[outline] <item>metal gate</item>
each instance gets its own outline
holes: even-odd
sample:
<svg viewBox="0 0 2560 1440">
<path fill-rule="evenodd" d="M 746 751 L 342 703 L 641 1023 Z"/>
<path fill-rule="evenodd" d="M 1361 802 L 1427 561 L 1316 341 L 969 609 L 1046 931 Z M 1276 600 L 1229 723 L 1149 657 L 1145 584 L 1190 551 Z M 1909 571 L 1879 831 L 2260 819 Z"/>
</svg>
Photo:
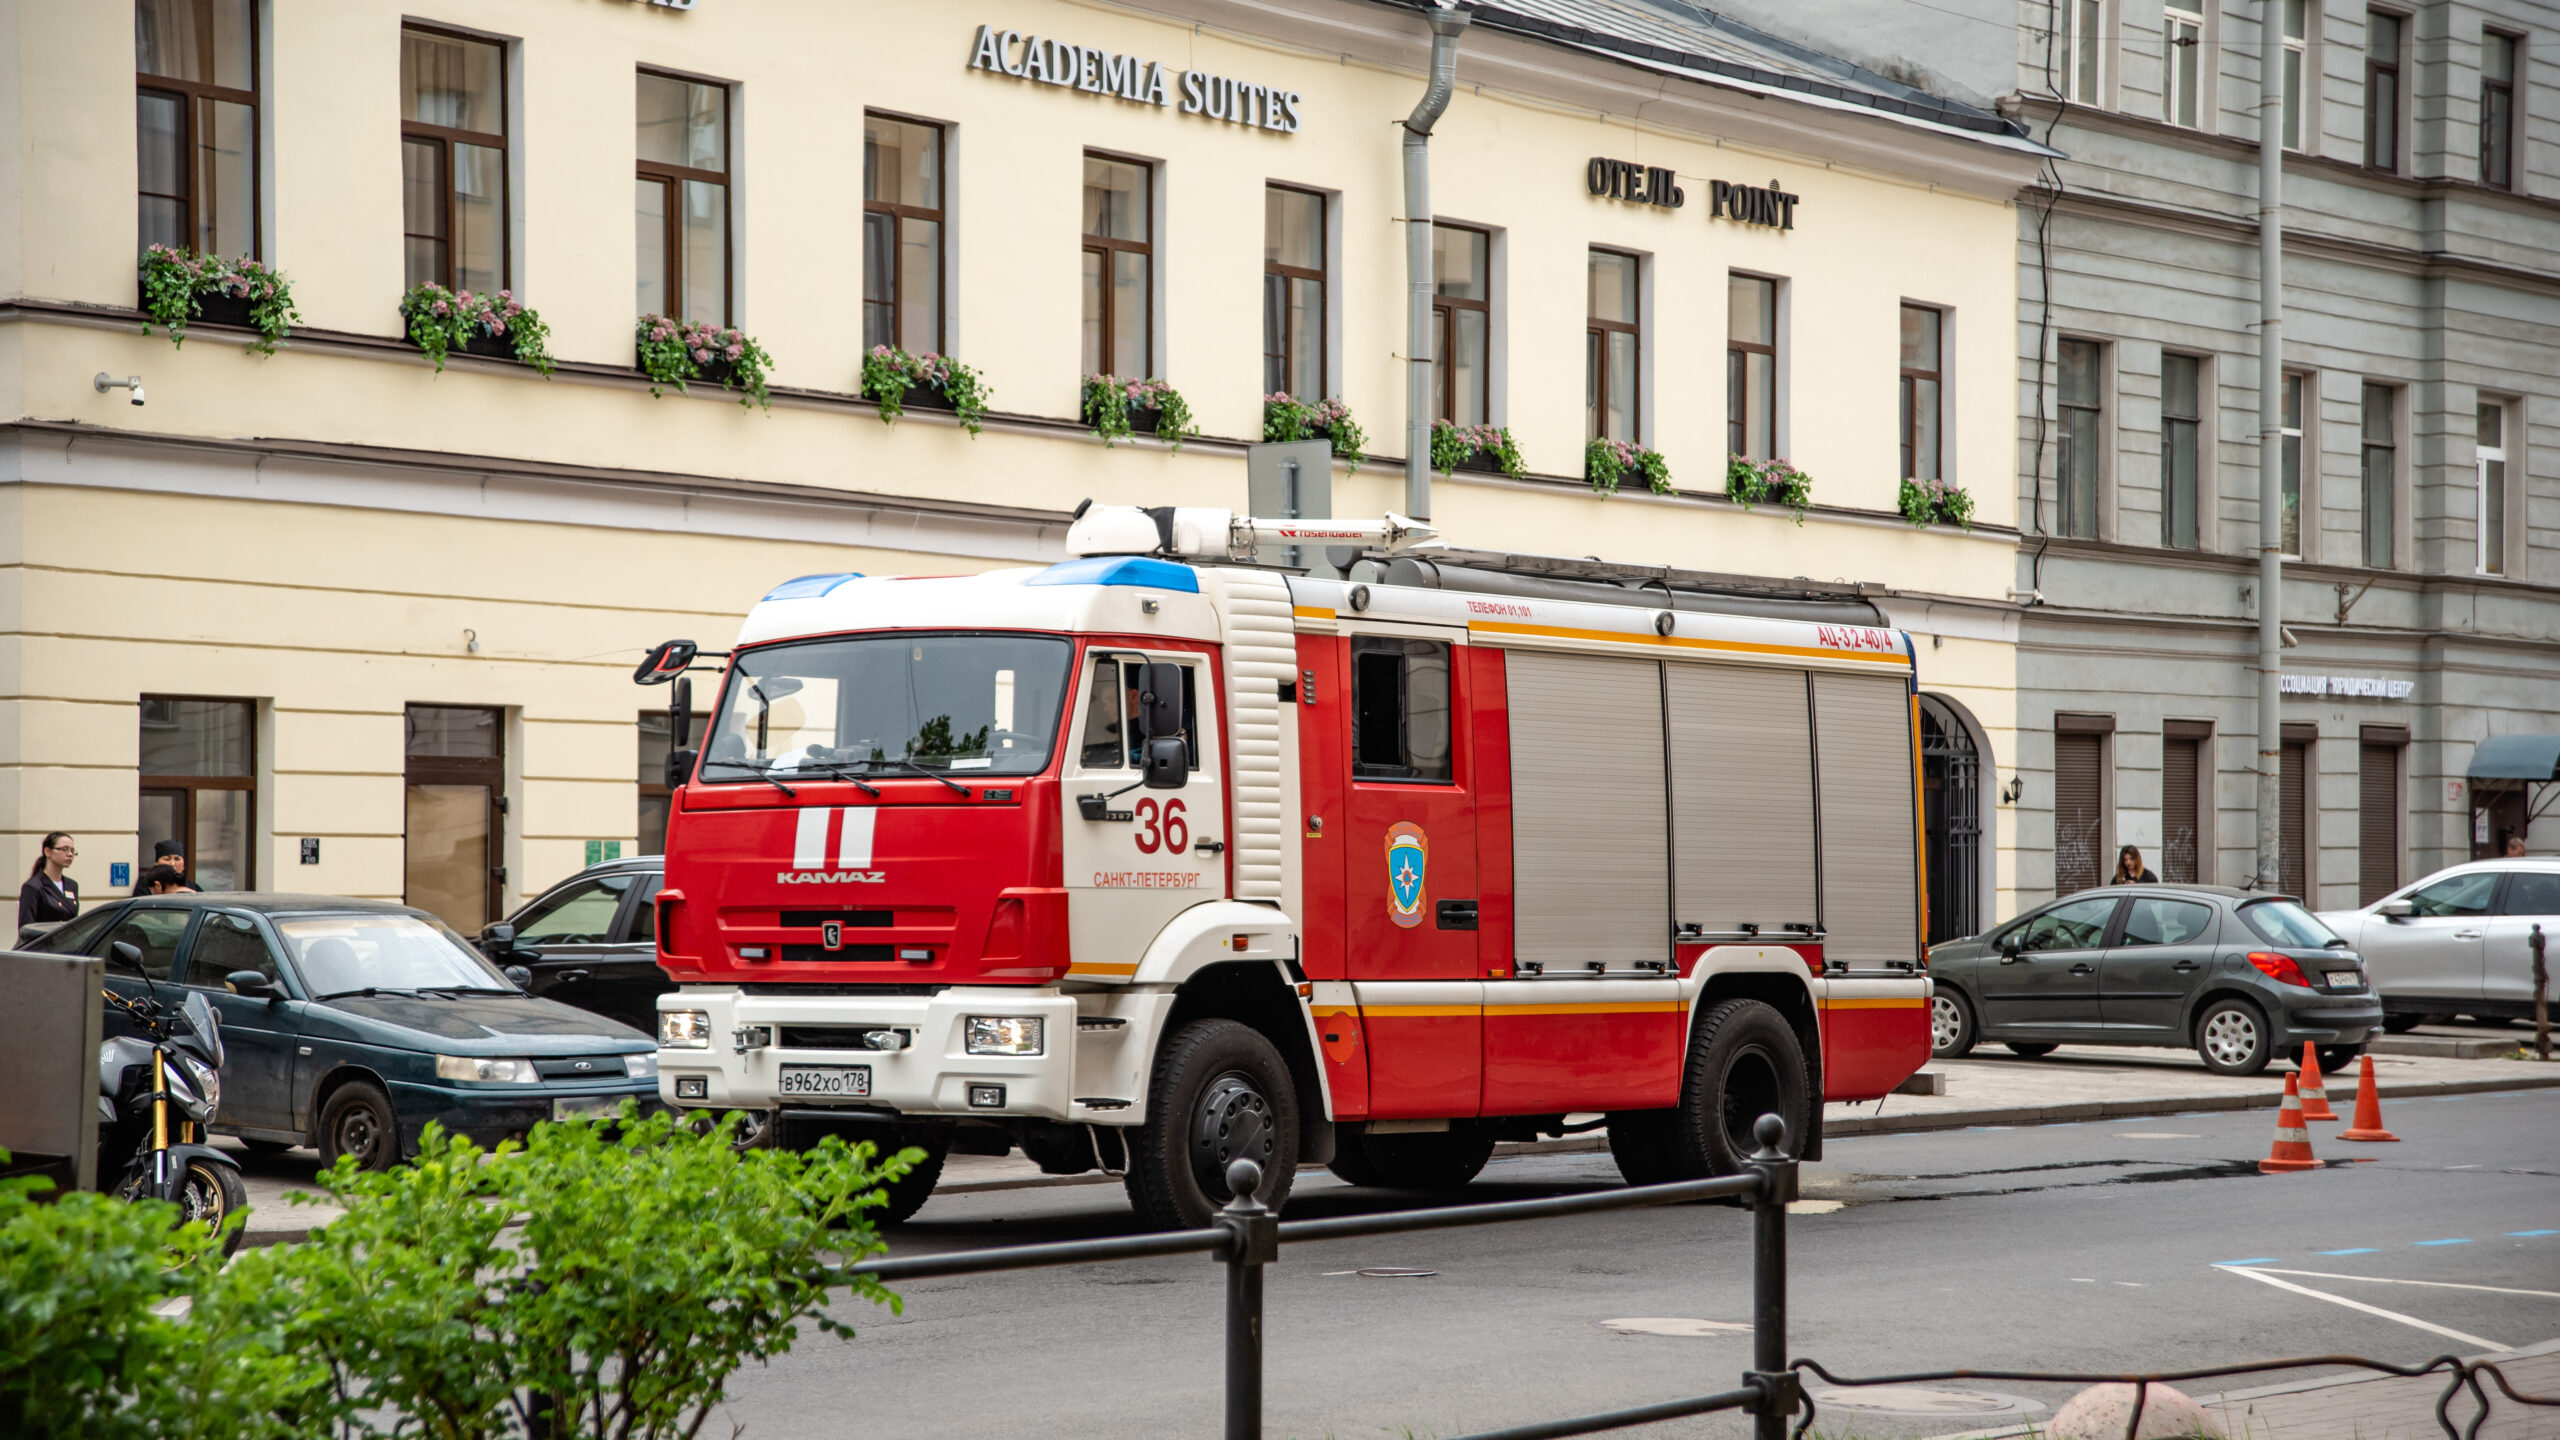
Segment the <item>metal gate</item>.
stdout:
<svg viewBox="0 0 2560 1440">
<path fill-rule="evenodd" d="M 1981 828 L 1980 757 L 1967 728 L 1925 694 L 1920 705 L 1928 894 L 1928 941 L 1932 944 L 1973 935 L 1981 930 L 1980 899 Z"/>
</svg>

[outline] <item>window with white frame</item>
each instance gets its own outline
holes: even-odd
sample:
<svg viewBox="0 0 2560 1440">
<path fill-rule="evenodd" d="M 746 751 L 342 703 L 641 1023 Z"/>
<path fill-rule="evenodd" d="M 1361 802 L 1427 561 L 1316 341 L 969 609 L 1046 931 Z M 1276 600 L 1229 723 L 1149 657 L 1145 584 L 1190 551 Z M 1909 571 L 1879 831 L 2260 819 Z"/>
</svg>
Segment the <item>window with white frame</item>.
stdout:
<svg viewBox="0 0 2560 1440">
<path fill-rule="evenodd" d="M 2287 372 L 2283 378 L 2281 417 L 2281 551 L 2288 558 L 2298 558 L 2302 552 L 2300 529 L 2303 495 L 2304 411 L 2307 377 L 2299 372 Z"/>
<path fill-rule="evenodd" d="M 2477 432 L 2475 448 L 2477 471 L 2477 570 L 2484 575 L 2505 574 L 2508 454 L 2506 406 L 2484 398 L 2477 406 Z"/>
<path fill-rule="evenodd" d="M 2199 541 L 2198 507 L 2203 451 L 2202 421 L 2209 388 L 2204 360 L 2198 356 L 2164 353 L 2162 377 L 2161 484 L 2162 546 L 2170 548 L 2197 548 Z"/>
<path fill-rule="evenodd" d="M 2517 128 L 2515 83 L 2521 42 L 2515 37 L 2484 29 L 2482 40 L 2482 75 L 2480 105 L 2480 155 L 2482 184 L 2508 190 L 2515 187 L 2514 150 Z"/>
<path fill-rule="evenodd" d="M 2075 103 L 2094 106 L 2100 103 L 2103 74 L 2104 0 L 2065 0 L 2063 46 L 2065 61 L 2062 78 L 2065 98 Z"/>
<path fill-rule="evenodd" d="M 2400 137 L 2403 100 L 2401 73 L 2405 17 L 2379 10 L 2367 12 L 2365 165 L 2395 174 L 2400 168 Z"/>
<path fill-rule="evenodd" d="M 2163 120 L 2182 127 L 2199 128 L 2209 116 L 2212 69 L 2206 64 L 2205 19 L 2201 7 L 2205 0 L 2197 0 L 2193 5 L 2171 3 L 2164 8 L 2163 91 Z"/>
<path fill-rule="evenodd" d="M 2362 520 L 2364 565 L 2374 568 L 2389 568 L 2394 564 L 2397 462 L 2396 419 L 2397 388 L 2368 382 L 2362 388 Z"/>
<path fill-rule="evenodd" d="M 2306 127 L 2304 118 L 2308 97 L 2304 86 L 2310 16 L 2308 0 L 2283 0 L 2283 54 L 2281 74 L 2283 147 L 2292 150 L 2303 150 Z"/>
</svg>

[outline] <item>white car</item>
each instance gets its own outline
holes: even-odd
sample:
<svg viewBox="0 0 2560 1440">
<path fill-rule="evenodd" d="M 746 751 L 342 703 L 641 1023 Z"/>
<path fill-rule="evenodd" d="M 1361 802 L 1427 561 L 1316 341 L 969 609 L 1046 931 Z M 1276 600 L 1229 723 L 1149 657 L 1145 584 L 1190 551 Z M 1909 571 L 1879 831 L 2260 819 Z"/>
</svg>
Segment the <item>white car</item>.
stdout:
<svg viewBox="0 0 2560 1440">
<path fill-rule="evenodd" d="M 2538 927 L 2550 942 L 2546 965 L 2560 989 L 2560 859 L 2504 858 L 2452 866 L 2360 909 L 2322 913 L 2318 917 L 2364 958 L 2370 980 L 2384 1001 L 2386 1030 L 2403 1033 L 2430 1015 L 2467 1015 L 2482 1019 L 2531 1018 L 2533 1002 L 2531 933 Z"/>
</svg>

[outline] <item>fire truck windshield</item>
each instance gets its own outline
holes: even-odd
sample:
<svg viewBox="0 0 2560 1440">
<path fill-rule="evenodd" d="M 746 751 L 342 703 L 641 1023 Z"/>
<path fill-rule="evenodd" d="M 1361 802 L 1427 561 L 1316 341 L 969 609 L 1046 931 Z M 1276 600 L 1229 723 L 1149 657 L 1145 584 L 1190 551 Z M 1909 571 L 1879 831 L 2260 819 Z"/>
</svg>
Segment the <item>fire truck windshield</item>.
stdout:
<svg viewBox="0 0 2560 1440">
<path fill-rule="evenodd" d="M 709 783 L 749 783 L 777 774 L 866 776 L 925 768 L 940 772 L 1030 775 L 1045 769 L 1056 733 L 1071 660 L 1070 642 L 1048 636 L 900 634 L 779 644 L 742 652 L 736 659 L 705 750 L 701 779 Z"/>
</svg>

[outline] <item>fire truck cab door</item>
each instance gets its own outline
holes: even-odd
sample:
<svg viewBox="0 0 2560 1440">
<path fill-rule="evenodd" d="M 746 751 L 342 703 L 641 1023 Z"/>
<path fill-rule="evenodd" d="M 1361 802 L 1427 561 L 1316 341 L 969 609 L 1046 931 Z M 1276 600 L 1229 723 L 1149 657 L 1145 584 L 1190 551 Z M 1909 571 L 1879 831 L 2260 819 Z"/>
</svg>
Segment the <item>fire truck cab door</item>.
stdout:
<svg viewBox="0 0 2560 1440">
<path fill-rule="evenodd" d="M 1348 776 L 1344 863 L 1346 970 L 1359 998 L 1369 1049 L 1372 1116 L 1441 1117 L 1475 1115 L 1480 1107 L 1482 1063 L 1481 978 L 1478 943 L 1477 794 L 1461 735 L 1468 699 L 1453 640 L 1401 625 L 1395 635 L 1354 634 L 1344 642 Z"/>
<path fill-rule="evenodd" d="M 1224 893 L 1226 871 L 1220 855 L 1200 855 L 1194 841 L 1226 838 L 1214 681 L 1201 655 L 1096 646 L 1085 658 L 1077 692 L 1062 794 L 1063 878 L 1069 893 L 1070 979 L 1125 980 L 1135 973 L 1149 941 L 1182 911 Z M 1181 789 L 1140 789 L 1142 744 L 1138 714 L 1143 672 L 1148 661 L 1171 661 L 1182 668 L 1183 726 L 1191 768 Z"/>
</svg>

